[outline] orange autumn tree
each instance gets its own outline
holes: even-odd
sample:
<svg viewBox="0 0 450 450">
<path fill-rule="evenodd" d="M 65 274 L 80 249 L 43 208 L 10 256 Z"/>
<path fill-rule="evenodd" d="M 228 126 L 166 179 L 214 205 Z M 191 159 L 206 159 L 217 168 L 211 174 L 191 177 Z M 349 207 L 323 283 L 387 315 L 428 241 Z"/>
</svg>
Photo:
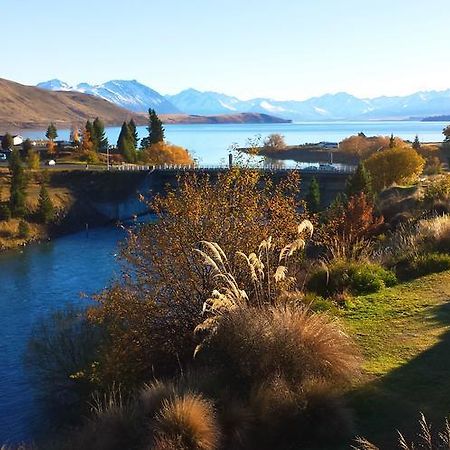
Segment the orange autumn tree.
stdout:
<svg viewBox="0 0 450 450">
<path fill-rule="evenodd" d="M 372 155 L 364 162 L 366 169 L 370 172 L 372 179 L 372 184 L 375 191 L 379 191 L 394 184 L 408 184 L 416 182 L 423 171 L 425 163 L 425 159 L 416 151 L 410 147 L 402 146 L 398 147 L 388 148 Z"/>
<path fill-rule="evenodd" d="M 370 243 L 374 235 L 378 233 L 384 221 L 384 217 L 376 215 L 373 200 L 363 192 L 350 197 L 348 201 L 344 204 L 339 204 L 330 209 L 325 223 L 318 232 L 316 237 L 319 244 L 325 248 L 328 259 L 334 259 L 340 258 L 347 259 L 356 259 L 367 254 L 370 249 Z"/>
<path fill-rule="evenodd" d="M 193 165 L 195 163 L 189 153 L 185 148 L 162 141 L 153 144 L 143 150 L 141 155 L 143 163 L 159 165 L 168 164 Z"/>
</svg>

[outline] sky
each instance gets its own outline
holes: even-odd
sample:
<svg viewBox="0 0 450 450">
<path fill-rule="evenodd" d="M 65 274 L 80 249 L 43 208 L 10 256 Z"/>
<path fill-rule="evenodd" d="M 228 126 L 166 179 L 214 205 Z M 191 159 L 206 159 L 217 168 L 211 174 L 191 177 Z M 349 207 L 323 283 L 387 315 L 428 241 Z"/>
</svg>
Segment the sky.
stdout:
<svg viewBox="0 0 450 450">
<path fill-rule="evenodd" d="M 450 70 L 448 20 L 448 0 L 151 0 L 0 0 L 1 31 L 0 36 L 0 77 L 31 85 L 55 78 L 74 84 L 81 82 L 100 83 L 113 79 L 136 79 L 163 94 L 173 94 L 187 88 L 222 92 L 243 99 L 258 97 L 299 100 L 328 93 L 348 92 L 359 97 L 405 95 L 421 90 L 441 90 L 450 88 Z"/>
</svg>

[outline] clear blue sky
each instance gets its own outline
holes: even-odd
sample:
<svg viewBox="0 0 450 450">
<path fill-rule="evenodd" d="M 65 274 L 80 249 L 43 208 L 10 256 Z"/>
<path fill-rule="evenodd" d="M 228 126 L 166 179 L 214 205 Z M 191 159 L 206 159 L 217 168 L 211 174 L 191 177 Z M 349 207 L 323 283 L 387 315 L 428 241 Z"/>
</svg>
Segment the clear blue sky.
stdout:
<svg viewBox="0 0 450 450">
<path fill-rule="evenodd" d="M 262 96 L 280 99 L 301 99 L 330 92 L 346 91 L 358 96 L 403 95 L 419 90 L 443 89 L 450 88 L 450 59 L 448 53 L 450 45 L 448 0 L 140 0 L 0 0 L 1 34 L 1 77 L 29 84 L 56 78 L 72 83 L 82 82 L 99 83 L 112 79 L 136 79 L 163 93 L 174 93 L 188 87 L 222 92 L 244 98 Z"/>
</svg>

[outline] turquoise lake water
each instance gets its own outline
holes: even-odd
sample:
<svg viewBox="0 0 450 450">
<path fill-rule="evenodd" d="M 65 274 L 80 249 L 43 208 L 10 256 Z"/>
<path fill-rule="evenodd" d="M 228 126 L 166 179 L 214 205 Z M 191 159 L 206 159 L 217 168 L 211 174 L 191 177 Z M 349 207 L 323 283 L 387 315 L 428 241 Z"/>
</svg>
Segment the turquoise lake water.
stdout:
<svg viewBox="0 0 450 450">
<path fill-rule="evenodd" d="M 187 148 L 201 164 L 210 165 L 225 163 L 228 157 L 228 148 L 235 143 L 239 146 L 245 146 L 248 140 L 260 135 L 262 139 L 272 133 L 278 133 L 284 135 L 287 144 L 292 145 L 325 141 L 338 142 L 346 137 L 362 132 L 369 136 L 374 135 L 394 135 L 413 141 L 416 133 L 422 142 L 443 141 L 442 129 L 449 124 L 444 122 L 392 121 L 377 122 L 316 122 L 281 124 L 253 124 L 165 125 L 167 140 L 173 143 Z M 110 144 L 116 144 L 120 128 L 115 127 L 106 129 Z M 28 130 L 21 133 L 25 136 L 33 138 L 44 138 L 44 130 L 32 131 Z M 60 130 L 58 139 L 69 139 L 69 130 Z M 138 127 L 140 138 L 145 137 L 148 133 L 145 127 Z"/>
</svg>

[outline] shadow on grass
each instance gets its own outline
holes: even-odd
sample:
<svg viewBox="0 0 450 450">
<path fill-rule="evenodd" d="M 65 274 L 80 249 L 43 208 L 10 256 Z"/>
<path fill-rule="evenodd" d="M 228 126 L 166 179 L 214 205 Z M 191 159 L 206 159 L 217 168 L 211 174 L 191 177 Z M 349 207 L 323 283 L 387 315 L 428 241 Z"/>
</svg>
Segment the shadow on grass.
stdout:
<svg viewBox="0 0 450 450">
<path fill-rule="evenodd" d="M 419 412 L 423 412 L 435 430 L 441 428 L 445 417 L 450 413 L 450 331 L 446 331 L 441 337 L 439 342 L 413 359 L 379 379 L 365 384 L 349 395 L 349 403 L 354 408 L 358 435 L 363 436 L 383 449 L 396 448 L 397 436 L 396 429 L 412 439 L 418 431 Z M 450 325 L 450 297 L 447 302 L 429 310 L 429 318 L 425 319 L 445 325 Z"/>
</svg>

